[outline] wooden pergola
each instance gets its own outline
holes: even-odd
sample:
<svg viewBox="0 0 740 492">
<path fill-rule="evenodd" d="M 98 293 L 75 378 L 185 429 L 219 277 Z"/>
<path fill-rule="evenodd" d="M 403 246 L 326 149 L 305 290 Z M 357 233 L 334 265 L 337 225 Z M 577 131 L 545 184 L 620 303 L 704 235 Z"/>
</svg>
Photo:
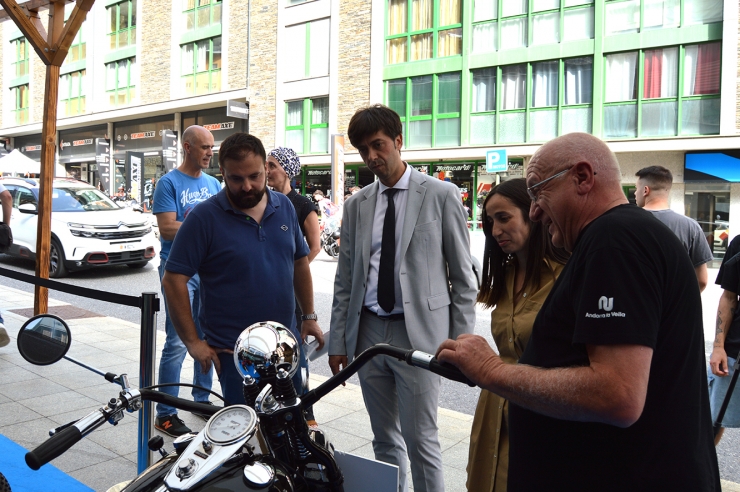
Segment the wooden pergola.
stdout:
<svg viewBox="0 0 740 492">
<path fill-rule="evenodd" d="M 52 186 L 54 171 L 54 159 L 56 146 L 57 112 L 60 68 L 66 57 L 69 49 L 88 13 L 94 4 L 94 0 L 77 0 L 73 10 L 65 24 L 65 5 L 73 0 L 31 0 L 19 5 L 15 0 L 0 0 L 0 4 L 4 10 L 0 12 L 0 20 L 10 17 L 26 38 L 46 66 L 42 132 L 41 164 L 35 274 L 40 278 L 48 279 L 50 257 Z M 48 289 L 37 285 L 35 289 L 34 310 L 35 314 L 45 314 L 48 310 Z M 49 11 L 48 31 L 42 24 L 38 12 L 45 9 Z"/>
</svg>

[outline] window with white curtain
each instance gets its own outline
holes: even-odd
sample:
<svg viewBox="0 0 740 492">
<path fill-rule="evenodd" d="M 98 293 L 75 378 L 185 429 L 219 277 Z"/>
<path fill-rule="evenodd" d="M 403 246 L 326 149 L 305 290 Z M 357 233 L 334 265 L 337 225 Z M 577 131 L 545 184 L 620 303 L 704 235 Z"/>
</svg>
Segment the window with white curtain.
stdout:
<svg viewBox="0 0 740 492">
<path fill-rule="evenodd" d="M 683 96 L 694 96 L 708 94 L 718 94 L 720 90 L 720 85 L 721 43 L 708 43 L 696 45 L 685 46 Z"/>
<path fill-rule="evenodd" d="M 325 76 L 329 74 L 330 19 L 326 18 L 286 27 L 285 31 L 286 41 L 285 45 L 286 62 L 284 66 L 286 80 L 298 80 L 307 78 Z"/>
<path fill-rule="evenodd" d="M 497 42 L 497 32 L 498 22 L 488 22 L 486 23 L 478 24 L 473 26 L 473 32 L 472 53 L 483 53 L 496 51 L 498 49 Z"/>
<path fill-rule="evenodd" d="M 548 61 L 532 64 L 532 107 L 540 107 L 557 106 L 558 102 L 558 85 L 559 61 Z"/>
<path fill-rule="evenodd" d="M 221 36 L 213 38 L 200 40 L 192 43 L 181 45 L 181 79 L 183 95 L 197 95 L 220 91 L 221 59 Z"/>
<path fill-rule="evenodd" d="M 473 70 L 472 112 L 484 112 L 495 111 L 496 103 L 496 98 L 495 94 L 496 88 L 496 68 L 486 68 L 486 69 Z"/>
<path fill-rule="evenodd" d="M 498 0 L 474 0 L 473 22 L 477 22 L 495 19 L 497 18 Z"/>
<path fill-rule="evenodd" d="M 310 148 L 310 153 L 327 153 L 329 145 L 328 125 L 329 115 L 329 97 L 310 99 L 311 108 Z"/>
<path fill-rule="evenodd" d="M 622 1 L 607 2 L 605 6 L 605 18 L 609 20 L 605 24 L 605 35 L 639 32 L 640 23 L 640 0 L 628 0 Z"/>
<path fill-rule="evenodd" d="M 704 24 L 722 21 L 723 17 L 723 0 L 684 0 L 684 25 L 700 24 Z"/>
<path fill-rule="evenodd" d="M 636 85 L 638 52 L 631 52 L 609 55 L 606 56 L 606 73 L 605 102 L 628 101 L 637 99 Z"/>
<path fill-rule="evenodd" d="M 680 0 L 644 0 L 643 29 L 652 29 L 678 27 L 680 20 Z"/>
<path fill-rule="evenodd" d="M 593 98 L 593 59 L 590 57 L 580 57 L 564 60 L 564 105 L 592 104 Z"/>
<path fill-rule="evenodd" d="M 562 37 L 563 41 L 569 41 L 594 38 L 594 7 L 565 10 L 563 16 L 563 33 Z"/>
<path fill-rule="evenodd" d="M 501 110 L 523 109 L 526 105 L 527 66 L 524 63 L 519 65 L 507 66 L 501 68 Z"/>
<path fill-rule="evenodd" d="M 532 38 L 532 45 L 555 44 L 560 41 L 560 12 L 551 12 L 549 13 L 540 14 L 533 17 Z"/>
<path fill-rule="evenodd" d="M 501 38 L 501 50 L 523 47 L 527 47 L 527 18 L 513 18 L 513 19 L 500 20 Z"/>
<path fill-rule="evenodd" d="M 502 9 L 501 16 L 505 17 L 526 14 L 527 10 L 528 0 L 505 0 L 502 4 Z"/>
</svg>

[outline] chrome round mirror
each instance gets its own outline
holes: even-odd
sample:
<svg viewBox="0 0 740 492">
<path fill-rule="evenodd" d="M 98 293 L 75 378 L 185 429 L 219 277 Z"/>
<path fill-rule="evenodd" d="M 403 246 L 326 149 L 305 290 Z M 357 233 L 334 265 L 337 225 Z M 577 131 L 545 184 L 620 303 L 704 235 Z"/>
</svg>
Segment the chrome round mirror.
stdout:
<svg viewBox="0 0 740 492">
<path fill-rule="evenodd" d="M 35 365 L 49 365 L 55 363 L 65 356 L 71 344 L 71 335 L 69 327 L 62 319 L 54 315 L 42 314 L 30 318 L 21 328 L 17 338 L 17 344 L 19 352 L 25 360 Z"/>
<path fill-rule="evenodd" d="M 250 376 L 256 379 L 274 377 L 278 367 L 282 367 L 292 376 L 299 367 L 299 348 L 298 341 L 288 328 L 278 322 L 267 321 L 254 324 L 245 329 L 237 339 L 234 350 L 234 361 L 238 371 L 243 377 Z"/>
</svg>

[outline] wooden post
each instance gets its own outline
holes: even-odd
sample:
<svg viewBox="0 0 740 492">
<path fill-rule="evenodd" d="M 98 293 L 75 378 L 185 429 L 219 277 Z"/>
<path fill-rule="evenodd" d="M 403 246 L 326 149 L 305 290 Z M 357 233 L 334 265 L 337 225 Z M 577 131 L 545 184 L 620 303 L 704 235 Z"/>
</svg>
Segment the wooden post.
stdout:
<svg viewBox="0 0 740 492">
<path fill-rule="evenodd" d="M 35 275 L 40 278 L 48 279 L 50 262 L 52 191 L 55 166 L 57 114 L 60 68 L 77 33 L 87 14 L 94 4 L 94 0 L 77 0 L 74 8 L 66 24 L 64 20 L 65 6 L 71 0 L 31 0 L 20 6 L 13 0 L 0 0 L 0 5 L 4 10 L 0 12 L 0 19 L 10 17 L 22 32 L 46 66 L 46 73 L 42 131 L 42 140 L 38 218 L 37 227 L 36 260 Z M 48 313 L 48 289 L 37 285 L 35 289 L 34 311 L 35 315 Z M 44 32 L 36 10 L 49 6 L 49 28 Z"/>
<path fill-rule="evenodd" d="M 49 279 L 51 232 L 50 228 L 53 182 L 55 167 L 56 139 L 56 126 L 60 68 L 61 62 L 57 64 L 47 64 L 46 69 L 45 92 L 42 127 L 41 172 L 39 195 L 39 218 L 37 224 L 36 260 L 35 273 L 38 278 Z M 50 4 L 47 46 L 54 46 L 56 41 L 61 35 L 64 25 L 64 2 L 60 1 Z M 34 315 L 48 313 L 48 288 L 35 285 Z M 54 53 L 49 53 L 50 59 Z"/>
</svg>

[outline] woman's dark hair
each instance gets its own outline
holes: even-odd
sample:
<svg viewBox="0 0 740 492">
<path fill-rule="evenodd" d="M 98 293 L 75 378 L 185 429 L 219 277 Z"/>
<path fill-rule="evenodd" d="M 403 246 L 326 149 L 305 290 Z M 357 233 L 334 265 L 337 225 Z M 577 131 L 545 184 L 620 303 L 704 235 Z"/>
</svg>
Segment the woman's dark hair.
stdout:
<svg viewBox="0 0 740 492">
<path fill-rule="evenodd" d="M 483 204 L 482 217 L 483 229 L 486 240 L 483 263 L 483 278 L 477 301 L 490 309 L 496 305 L 505 289 L 505 272 L 507 264 L 517 261 L 515 255 L 508 255 L 501 248 L 492 234 L 492 228 L 493 220 L 486 213 L 487 202 L 495 195 L 501 195 L 513 203 L 521 212 L 525 222 L 530 226 L 530 233 L 527 248 L 527 263 L 523 288 L 532 287 L 536 289 L 541 285 L 541 263 L 544 258 L 563 264 L 567 261 L 570 255 L 564 250 L 553 246 L 547 229 L 539 222 L 530 222 L 529 215 L 531 200 L 527 192 L 526 182 L 524 178 L 518 178 L 505 181 L 493 188 L 487 196 Z"/>
</svg>

